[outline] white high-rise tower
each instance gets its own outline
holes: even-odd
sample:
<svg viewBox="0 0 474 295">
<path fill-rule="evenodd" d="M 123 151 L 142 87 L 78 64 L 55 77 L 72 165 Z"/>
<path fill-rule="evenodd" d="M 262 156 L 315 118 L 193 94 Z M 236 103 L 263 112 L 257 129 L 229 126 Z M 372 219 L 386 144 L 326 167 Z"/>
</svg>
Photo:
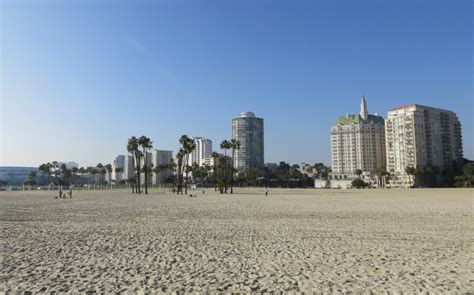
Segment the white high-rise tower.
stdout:
<svg viewBox="0 0 474 295">
<path fill-rule="evenodd" d="M 191 153 L 188 161 L 188 165 L 192 165 L 194 163 L 198 164 L 200 166 L 204 165 L 206 163 L 206 159 L 207 159 L 211 156 L 212 152 L 212 141 L 209 139 L 204 138 L 200 137 L 194 137 L 192 138 L 194 141 L 196 146 L 195 150 Z"/>
</svg>

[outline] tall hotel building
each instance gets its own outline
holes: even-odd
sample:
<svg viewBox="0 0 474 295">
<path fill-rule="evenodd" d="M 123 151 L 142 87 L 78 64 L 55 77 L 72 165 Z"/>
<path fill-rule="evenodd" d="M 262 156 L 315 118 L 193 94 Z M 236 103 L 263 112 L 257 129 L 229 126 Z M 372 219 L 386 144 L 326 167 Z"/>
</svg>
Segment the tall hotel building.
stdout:
<svg viewBox="0 0 474 295">
<path fill-rule="evenodd" d="M 355 115 L 349 115 L 341 116 L 331 128 L 332 179 L 350 179 L 355 177 L 356 170 L 360 169 L 364 174 L 369 175 L 374 174 L 377 169 L 385 171 L 386 156 L 385 147 L 385 136 L 384 121 L 383 117 L 376 115 L 369 115 L 367 111 L 367 104 L 364 96 L 362 97 L 360 107 L 360 113 Z"/>
<path fill-rule="evenodd" d="M 151 160 L 154 167 L 159 167 L 163 168 L 165 166 L 163 165 L 168 165 L 173 158 L 173 152 L 171 151 L 165 150 L 161 150 L 153 149 L 151 155 L 152 153 L 152 158 Z M 161 184 L 165 181 L 165 179 L 171 175 L 170 173 L 170 169 L 161 169 L 163 170 L 158 173 L 151 173 L 152 182 L 150 182 L 154 185 Z"/>
<path fill-rule="evenodd" d="M 204 165 L 205 164 L 207 159 L 211 157 L 212 151 L 212 141 L 209 139 L 204 138 L 200 137 L 193 137 L 196 146 L 195 150 L 191 153 L 188 161 L 188 165 L 193 165 L 191 164 L 196 163 L 200 166 Z"/>
<path fill-rule="evenodd" d="M 264 120 L 261 118 L 257 118 L 253 112 L 242 112 L 240 117 L 232 119 L 232 138 L 238 140 L 240 143 L 240 149 L 235 151 L 234 166 L 238 171 L 243 172 L 249 169 L 264 169 Z"/>
<path fill-rule="evenodd" d="M 391 185 L 396 186 L 412 186 L 412 177 L 408 176 L 406 172 L 407 167 L 423 168 L 430 167 L 436 167 L 441 170 L 452 167 L 452 165 L 461 161 L 463 156 L 461 128 L 461 125 L 455 113 L 449 111 L 415 104 L 392 109 L 388 113 L 388 117 L 386 121 L 386 137 L 387 169 L 392 175 Z"/>
<path fill-rule="evenodd" d="M 131 155 L 125 155 L 124 163 L 123 180 L 127 181 L 132 178 L 134 178 L 135 172 L 135 168 L 134 157 Z"/>
<path fill-rule="evenodd" d="M 115 157 L 112 162 L 112 167 L 111 180 L 112 180 L 117 184 L 122 180 L 123 180 L 124 169 L 125 165 L 125 155 L 119 155 Z M 122 170 L 123 171 L 119 172 L 114 171 L 118 168 Z"/>
</svg>

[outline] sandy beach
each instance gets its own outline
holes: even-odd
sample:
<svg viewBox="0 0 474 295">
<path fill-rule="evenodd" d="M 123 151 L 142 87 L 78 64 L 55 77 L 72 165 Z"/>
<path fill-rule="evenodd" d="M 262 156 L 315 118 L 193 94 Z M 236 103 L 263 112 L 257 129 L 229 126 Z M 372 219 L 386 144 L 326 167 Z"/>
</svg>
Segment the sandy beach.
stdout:
<svg viewBox="0 0 474 295">
<path fill-rule="evenodd" d="M 219 195 L 212 190 L 196 191 L 197 197 L 178 196 L 152 188 L 150 195 L 133 195 L 127 190 L 78 191 L 71 199 L 54 199 L 49 191 L 13 192 L 0 192 L 1 260 L 0 291 L 64 292 L 217 291 L 270 292 L 274 291 L 357 292 L 404 292 L 461 293 L 474 292 L 473 257 L 473 189 L 391 190 L 271 190 L 267 198 L 262 189 L 236 189 L 235 195 Z"/>
</svg>

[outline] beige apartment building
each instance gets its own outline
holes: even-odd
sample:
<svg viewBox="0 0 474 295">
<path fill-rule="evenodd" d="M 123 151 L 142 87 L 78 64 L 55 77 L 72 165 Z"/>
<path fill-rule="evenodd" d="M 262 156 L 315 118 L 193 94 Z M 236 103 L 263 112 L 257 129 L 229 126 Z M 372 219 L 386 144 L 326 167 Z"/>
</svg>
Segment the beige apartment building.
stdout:
<svg viewBox="0 0 474 295">
<path fill-rule="evenodd" d="M 372 115 L 368 114 L 365 97 L 361 97 L 360 114 L 341 116 L 331 128 L 331 143 L 332 165 L 332 172 L 330 178 L 334 181 L 339 180 L 343 187 L 350 185 L 350 180 L 357 178 L 356 170 L 360 169 L 366 178 L 370 178 L 378 170 L 385 171 L 386 158 L 385 145 L 385 136 L 384 119 L 376 114 Z"/>
<path fill-rule="evenodd" d="M 462 144 L 461 125 L 455 113 L 450 111 L 415 104 L 392 109 L 388 113 L 388 117 L 385 123 L 386 143 L 387 170 L 391 175 L 390 185 L 393 187 L 409 187 L 413 185 L 413 177 L 406 174 L 406 167 L 424 168 L 429 167 L 435 167 L 441 170 L 451 167 L 455 163 L 462 160 L 463 154 Z"/>
</svg>

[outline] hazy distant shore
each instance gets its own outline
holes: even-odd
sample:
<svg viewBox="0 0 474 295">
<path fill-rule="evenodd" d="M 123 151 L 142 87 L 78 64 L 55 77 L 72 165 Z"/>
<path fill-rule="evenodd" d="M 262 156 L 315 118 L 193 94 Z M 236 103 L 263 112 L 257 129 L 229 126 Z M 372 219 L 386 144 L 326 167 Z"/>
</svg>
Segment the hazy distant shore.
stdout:
<svg viewBox="0 0 474 295">
<path fill-rule="evenodd" d="M 205 291 L 242 291 L 246 292 L 299 291 L 336 292 L 359 291 L 381 291 L 451 293 L 473 292 L 474 277 L 471 265 L 473 236 L 472 206 L 474 189 L 388 190 L 271 190 L 267 198 L 262 189 L 236 189 L 235 195 L 219 195 L 209 188 L 204 195 L 196 189 L 197 198 L 171 194 L 152 188 L 150 195 L 132 195 L 128 190 L 76 191 L 71 199 L 53 199 L 53 191 L 0 192 L 1 250 L 0 292 L 30 291 L 34 292 Z"/>
</svg>

